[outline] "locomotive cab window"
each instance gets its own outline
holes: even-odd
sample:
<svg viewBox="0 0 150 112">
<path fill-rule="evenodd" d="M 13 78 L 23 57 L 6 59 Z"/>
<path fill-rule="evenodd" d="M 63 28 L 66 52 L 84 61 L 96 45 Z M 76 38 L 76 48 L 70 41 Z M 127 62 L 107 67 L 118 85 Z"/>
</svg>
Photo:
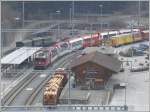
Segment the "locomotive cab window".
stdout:
<svg viewBox="0 0 150 112">
<path fill-rule="evenodd" d="M 58 48 L 54 48 L 52 51 L 52 57 L 56 56 L 58 54 L 57 49 Z"/>
</svg>

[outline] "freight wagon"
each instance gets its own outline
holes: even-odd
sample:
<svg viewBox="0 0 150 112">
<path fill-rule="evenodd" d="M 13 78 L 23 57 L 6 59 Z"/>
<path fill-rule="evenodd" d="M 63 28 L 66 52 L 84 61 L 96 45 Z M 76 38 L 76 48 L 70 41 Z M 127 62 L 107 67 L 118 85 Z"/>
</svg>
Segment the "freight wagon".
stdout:
<svg viewBox="0 0 150 112">
<path fill-rule="evenodd" d="M 133 42 L 137 42 L 142 40 L 142 36 L 140 32 L 133 32 L 132 34 Z"/>
<path fill-rule="evenodd" d="M 120 35 L 112 36 L 112 39 L 111 37 L 110 42 L 111 46 L 118 46 L 130 43 L 134 42 L 133 41 L 133 39 L 131 34 L 122 34 Z"/>
<path fill-rule="evenodd" d="M 35 37 L 37 38 L 20 41 L 17 41 L 16 43 L 16 47 L 20 47 L 27 46 L 32 47 L 30 46 L 35 47 L 45 47 L 49 46 L 54 43 L 55 42 L 53 42 L 51 37 Z"/>
<path fill-rule="evenodd" d="M 114 36 L 111 36 L 113 37 L 109 39 L 111 47 L 112 46 L 117 47 L 122 45 L 129 44 L 135 42 L 142 41 L 143 40 L 142 36 L 140 32 L 133 32 L 135 33 L 130 34 L 132 33 L 118 35 Z"/>
<path fill-rule="evenodd" d="M 43 104 L 46 105 L 56 105 L 58 102 L 59 97 L 63 88 L 67 82 L 68 78 L 67 80 L 67 74 L 66 74 L 64 69 L 60 68 L 58 69 L 57 69 L 53 76 L 51 78 L 47 83 L 44 88 L 43 97 Z"/>
<path fill-rule="evenodd" d="M 144 40 L 149 40 L 149 30 L 144 30 L 146 31 L 142 31 L 142 36 Z"/>
</svg>

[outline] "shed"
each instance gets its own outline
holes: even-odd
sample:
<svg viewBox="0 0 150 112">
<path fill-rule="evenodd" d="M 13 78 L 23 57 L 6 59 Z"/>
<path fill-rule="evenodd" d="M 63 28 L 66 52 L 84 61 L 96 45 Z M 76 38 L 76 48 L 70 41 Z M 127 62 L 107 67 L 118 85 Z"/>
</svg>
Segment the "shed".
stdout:
<svg viewBox="0 0 150 112">
<path fill-rule="evenodd" d="M 97 88 L 104 87 L 106 83 L 111 76 L 111 75 L 120 71 L 121 65 L 121 61 L 120 61 L 116 58 L 109 56 L 106 55 L 102 53 L 96 51 L 96 52 L 89 53 L 81 56 L 77 58 L 71 62 L 71 69 L 75 75 L 75 80 L 77 85 L 83 86 L 87 86 L 94 89 L 95 88 Z"/>
</svg>

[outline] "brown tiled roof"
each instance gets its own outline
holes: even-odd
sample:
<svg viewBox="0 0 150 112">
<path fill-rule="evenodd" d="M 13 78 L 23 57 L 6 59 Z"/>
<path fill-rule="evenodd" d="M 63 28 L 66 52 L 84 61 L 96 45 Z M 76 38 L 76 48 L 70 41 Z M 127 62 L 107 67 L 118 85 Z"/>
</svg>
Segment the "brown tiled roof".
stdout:
<svg viewBox="0 0 150 112">
<path fill-rule="evenodd" d="M 89 61 L 97 64 L 103 66 L 103 67 L 108 69 L 114 72 L 119 72 L 120 70 L 121 65 L 121 61 L 120 61 L 117 59 L 113 57 L 111 57 L 96 51 L 97 52 L 93 52 L 82 56 L 72 61 L 71 66 L 71 68 L 73 68 L 84 63 L 89 62 Z"/>
</svg>

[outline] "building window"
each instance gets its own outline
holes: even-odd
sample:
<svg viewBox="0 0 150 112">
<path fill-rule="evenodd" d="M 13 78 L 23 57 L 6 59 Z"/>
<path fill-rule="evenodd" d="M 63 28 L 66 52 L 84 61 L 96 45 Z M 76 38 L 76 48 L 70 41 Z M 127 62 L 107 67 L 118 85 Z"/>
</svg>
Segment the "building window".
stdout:
<svg viewBox="0 0 150 112">
<path fill-rule="evenodd" d="M 98 72 L 95 68 L 89 67 L 87 67 L 85 71 L 87 71 L 85 73 L 85 77 L 88 78 L 92 78 L 96 77 L 96 76 Z"/>
</svg>

